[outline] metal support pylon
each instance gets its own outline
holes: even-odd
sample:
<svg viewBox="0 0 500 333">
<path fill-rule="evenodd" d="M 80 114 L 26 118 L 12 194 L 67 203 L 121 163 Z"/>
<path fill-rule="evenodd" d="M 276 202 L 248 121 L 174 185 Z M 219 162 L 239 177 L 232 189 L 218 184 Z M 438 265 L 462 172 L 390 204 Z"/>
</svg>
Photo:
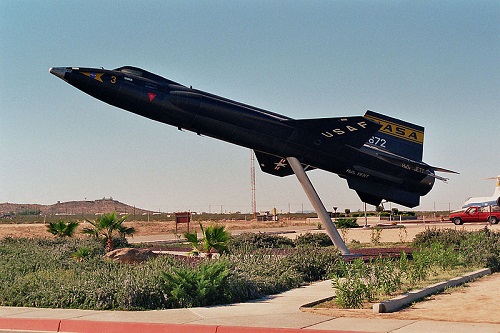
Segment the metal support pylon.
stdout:
<svg viewBox="0 0 500 333">
<path fill-rule="evenodd" d="M 350 252 L 344 242 L 326 210 L 322 202 L 298 159 L 294 157 L 288 157 L 287 160 L 304 190 L 307 196 L 314 208 L 332 242 L 343 255 L 350 255 Z"/>
</svg>

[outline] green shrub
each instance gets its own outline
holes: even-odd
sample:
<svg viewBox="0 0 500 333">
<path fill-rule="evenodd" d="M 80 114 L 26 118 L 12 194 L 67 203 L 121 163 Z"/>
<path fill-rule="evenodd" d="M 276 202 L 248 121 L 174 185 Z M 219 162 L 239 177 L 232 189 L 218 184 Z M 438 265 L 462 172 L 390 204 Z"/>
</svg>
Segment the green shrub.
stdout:
<svg viewBox="0 0 500 333">
<path fill-rule="evenodd" d="M 453 247 L 447 247 L 439 243 L 434 243 L 429 247 L 422 248 L 412 253 L 413 260 L 409 266 L 407 272 L 409 280 L 413 283 L 424 280 L 431 274 L 436 274 L 440 271 L 457 268 L 459 266 L 467 266 L 463 256 L 460 252 L 455 251 Z"/>
<path fill-rule="evenodd" d="M 426 247 L 430 246 L 434 243 L 438 242 L 447 247 L 450 246 L 458 247 L 468 236 L 469 232 L 465 230 L 447 229 L 439 229 L 435 227 L 431 228 L 426 228 L 426 230 L 420 233 L 415 236 L 413 242 L 413 246 L 418 247 Z"/>
<path fill-rule="evenodd" d="M 94 221 L 86 220 L 92 227 L 86 227 L 82 229 L 82 233 L 98 238 L 102 238 L 106 244 L 106 252 L 110 252 L 112 250 L 117 246 L 115 243 L 115 235 L 118 234 L 118 239 L 125 240 L 125 235 L 132 235 L 135 233 L 135 229 L 132 227 L 127 227 L 122 224 L 128 216 L 128 215 L 123 216 L 118 218 L 115 211 L 111 213 L 105 213 L 100 216 Z"/>
<path fill-rule="evenodd" d="M 439 243 L 446 248 L 452 248 L 456 250 L 460 253 L 460 259 L 463 264 L 468 266 L 483 267 L 490 267 L 494 272 L 500 269 L 499 261 L 500 257 L 500 233 L 491 231 L 486 227 L 478 231 L 469 231 L 463 230 L 430 228 L 421 233 L 416 235 L 413 242 L 414 246 L 425 248 L 432 247 L 432 244 Z"/>
<path fill-rule="evenodd" d="M 259 297 L 266 295 L 274 294 L 300 286 L 303 282 L 301 275 L 295 270 L 287 266 L 284 255 L 279 255 L 274 251 L 267 249 L 258 249 L 251 252 L 243 251 L 233 252 L 228 258 L 234 272 L 240 279 L 240 281 L 247 283 L 252 295 Z"/>
<path fill-rule="evenodd" d="M 360 259 L 356 259 L 349 263 L 343 265 L 339 265 L 340 269 L 339 273 L 335 276 L 333 285 L 336 290 L 337 297 L 336 302 L 340 307 L 349 307 L 360 308 L 365 301 L 373 301 L 378 295 L 391 295 L 400 289 L 403 283 L 404 275 L 404 271 L 399 267 L 403 266 L 396 260 L 380 257 L 367 263 Z"/>
<path fill-rule="evenodd" d="M 458 266 L 463 266 L 464 264 L 460 254 L 455 251 L 453 247 L 443 245 L 442 243 L 435 243 L 431 246 L 430 250 L 432 254 L 431 261 L 434 263 L 432 264 L 437 266 L 443 270 L 452 269 L 456 268 Z"/>
<path fill-rule="evenodd" d="M 224 226 L 214 224 L 205 228 L 204 229 L 200 221 L 199 225 L 203 236 L 200 240 L 198 237 L 196 231 L 192 232 L 188 232 L 184 233 L 184 236 L 189 243 L 191 243 L 193 249 L 191 250 L 190 254 L 193 255 L 198 256 L 201 252 L 205 253 L 207 257 L 211 258 L 214 250 L 221 254 L 228 251 L 227 245 L 232 235 L 227 231 L 226 231 Z"/>
<path fill-rule="evenodd" d="M 467 265 L 473 265 L 481 267 L 488 267 L 495 271 L 499 271 L 500 247 L 500 232 L 492 232 L 486 227 L 481 230 L 469 233 L 467 237 L 460 243 L 459 250 L 463 257 Z"/>
<path fill-rule="evenodd" d="M 91 249 L 87 247 L 80 247 L 78 250 L 71 255 L 74 259 L 78 261 L 82 261 L 86 259 L 90 258 L 91 254 Z"/>
<path fill-rule="evenodd" d="M 299 235 L 295 240 L 295 242 L 294 242 L 296 246 L 309 247 L 323 247 L 332 246 L 333 244 L 330 238 L 327 234 L 323 233 L 313 233 L 307 232 L 307 233 Z"/>
<path fill-rule="evenodd" d="M 408 277 L 412 284 L 413 284 L 419 281 L 425 280 L 429 274 L 430 266 L 432 262 L 428 251 L 423 251 L 414 251 L 412 254 L 412 260 L 410 268 L 408 272 Z"/>
<path fill-rule="evenodd" d="M 399 227 L 398 228 L 398 233 L 399 239 L 401 244 L 405 244 L 408 235 L 407 231 L 406 226 L 401 226 Z"/>
<path fill-rule="evenodd" d="M 479 231 L 469 232 L 462 230 L 458 231 L 451 229 L 440 230 L 435 228 L 426 230 L 417 236 L 414 244 L 420 248 L 412 253 L 412 260 L 403 252 L 398 260 L 379 258 L 367 264 L 358 259 L 348 263 L 338 265 L 338 272 L 333 280 L 333 285 L 336 289 L 336 303 L 342 307 L 357 308 L 362 306 L 365 301 L 370 301 L 378 296 L 391 295 L 400 290 L 405 286 L 411 286 L 420 281 L 425 281 L 430 275 L 434 275 L 447 270 L 451 270 L 461 267 L 469 267 L 473 269 L 477 267 L 489 267 L 497 271 L 500 267 L 500 233 L 491 231 L 486 227 Z M 372 242 L 381 236 L 372 232 Z"/>
<path fill-rule="evenodd" d="M 367 299 L 371 299 L 373 295 L 373 290 L 370 290 L 372 285 L 368 283 L 368 266 L 360 259 L 356 259 L 348 263 L 341 263 L 339 266 L 339 270 L 332 280 L 332 286 L 336 289 L 335 294 L 335 301 L 337 305 L 343 308 L 361 308 L 363 304 Z"/>
<path fill-rule="evenodd" d="M 245 249 L 247 250 L 265 248 L 289 248 L 294 247 L 294 242 L 290 239 L 282 236 L 276 235 L 272 235 L 264 233 L 243 233 L 239 235 L 232 236 L 228 243 L 228 247 L 230 251 L 232 250 Z"/>
<path fill-rule="evenodd" d="M 371 229 L 370 239 L 371 237 L 371 242 L 376 246 L 380 244 L 381 234 L 383 229 L 377 226 Z"/>
<path fill-rule="evenodd" d="M 332 285 L 336 290 L 336 294 L 335 301 L 338 306 L 342 308 L 350 308 L 352 309 L 361 308 L 366 298 L 367 291 L 366 289 L 366 285 L 360 277 L 351 278 L 346 278 L 334 277 Z"/>
<path fill-rule="evenodd" d="M 403 276 L 405 272 L 399 268 L 402 267 L 401 262 L 387 258 L 380 257 L 370 263 L 369 276 L 370 283 L 373 284 L 373 289 L 377 294 L 382 295 L 390 295 L 394 293 L 400 289 L 403 283 Z"/>
<path fill-rule="evenodd" d="M 334 222 L 337 228 L 355 228 L 359 227 L 357 223 L 357 218 L 353 217 L 354 218 L 340 218 L 335 220 Z"/>
<path fill-rule="evenodd" d="M 339 306 L 344 307 L 358 308 L 362 306 L 364 302 L 369 301 L 389 295 L 393 295 L 401 290 L 405 285 L 409 286 L 413 285 L 417 282 L 425 280 L 431 274 L 436 273 L 440 270 L 451 269 L 463 264 L 461 255 L 449 247 L 447 248 L 437 243 L 431 247 L 418 250 L 413 252 L 413 261 L 409 260 L 407 255 L 403 252 L 398 260 L 380 257 L 367 263 L 363 262 L 361 259 L 357 259 L 352 262 L 338 265 L 339 269 L 338 273 L 333 280 L 333 285 L 336 290 L 337 297 L 335 301 Z"/>
<path fill-rule="evenodd" d="M 26 209 L 22 211 L 17 214 L 20 215 L 31 216 L 40 215 L 41 211 L 40 209 Z"/>
<path fill-rule="evenodd" d="M 261 234 L 245 234 L 239 246 L 235 246 L 231 253 L 209 261 L 190 262 L 170 256 L 160 256 L 138 265 L 125 265 L 103 259 L 104 244 L 96 238 L 80 239 L 57 238 L 53 239 L 21 239 L 7 238 L 0 241 L 0 305 L 63 308 L 130 310 L 161 309 L 183 306 L 208 305 L 232 302 L 240 302 L 291 289 L 312 281 L 322 280 L 334 276 L 334 284 L 339 290 L 337 294 L 338 301 L 346 306 L 360 306 L 360 294 L 368 301 L 382 294 L 390 294 L 401 287 L 401 282 L 414 283 L 440 270 L 463 266 L 469 267 L 486 266 L 498 269 L 500 254 L 500 233 L 485 229 L 475 232 L 457 233 L 446 231 L 426 230 L 425 235 L 420 237 L 423 244 L 429 244 L 414 252 L 412 261 L 403 253 L 398 260 L 379 258 L 367 264 L 360 260 L 344 264 L 339 253 L 332 248 L 294 246 L 288 238 Z M 304 243 L 311 243 L 314 236 L 303 237 Z M 263 248 L 256 248 L 253 241 Z M 444 243 L 435 243 L 436 238 Z M 253 247 L 250 252 L 244 247 Z M 281 246 L 277 250 L 270 246 Z"/>
<path fill-rule="evenodd" d="M 330 248 L 273 250 L 269 249 L 259 249 L 252 252 L 238 251 L 218 259 L 193 263 L 170 256 L 160 256 L 138 265 L 126 265 L 104 259 L 104 244 L 96 238 L 80 239 L 18 239 L 8 238 L 0 241 L 0 305 L 105 310 L 129 310 L 162 309 L 184 306 L 207 305 L 244 301 L 295 288 L 308 281 L 325 278 L 334 272 L 340 256 Z"/>
<path fill-rule="evenodd" d="M 232 300 L 231 294 L 228 290 L 227 286 L 227 282 L 230 272 L 225 261 L 207 261 L 196 267 L 183 267 L 175 269 L 170 272 L 164 272 L 163 276 L 165 279 L 165 291 L 170 304 L 173 308 L 182 307 L 189 307 L 202 306 L 227 303 Z"/>
<path fill-rule="evenodd" d="M 333 276 L 337 271 L 342 258 L 340 253 L 332 248 L 324 249 L 326 248 L 314 248 L 310 249 L 296 249 L 290 252 L 284 259 L 284 265 L 297 272 L 304 282 L 309 282 L 318 281 Z"/>
<path fill-rule="evenodd" d="M 406 211 L 404 212 L 399 212 L 399 215 L 404 216 L 416 216 L 415 212 L 411 211 Z"/>
<path fill-rule="evenodd" d="M 162 292 L 161 276 L 160 271 L 178 265 L 176 261 L 163 257 L 138 265 L 123 265 L 103 259 L 104 249 L 102 243 L 94 239 L 56 239 L 52 240 L 38 239 L 5 239 L 0 242 L 0 304 L 8 306 L 22 306 L 89 309 L 120 309 L 124 310 L 158 308 L 167 308 L 167 301 Z M 72 259 L 72 254 L 85 247 L 90 253 L 86 260 L 78 262 Z"/>
<path fill-rule="evenodd" d="M 65 221 L 61 220 L 60 220 L 56 222 L 50 222 L 47 227 L 47 231 L 52 234 L 58 237 L 72 237 L 74 234 L 79 224 L 77 221 L 70 221 L 66 223 Z"/>
</svg>

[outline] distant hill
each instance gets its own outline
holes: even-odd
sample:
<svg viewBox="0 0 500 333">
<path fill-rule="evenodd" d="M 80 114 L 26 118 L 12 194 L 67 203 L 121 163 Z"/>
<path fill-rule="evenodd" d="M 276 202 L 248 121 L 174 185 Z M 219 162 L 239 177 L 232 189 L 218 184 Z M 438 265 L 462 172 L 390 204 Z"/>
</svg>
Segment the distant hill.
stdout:
<svg viewBox="0 0 500 333">
<path fill-rule="evenodd" d="M 12 213 L 19 214 L 34 215 L 38 215 L 38 211 L 42 215 L 84 215 L 100 213 L 107 213 L 115 211 L 118 213 L 137 214 L 152 212 L 125 204 L 111 198 L 104 198 L 91 201 L 78 201 L 58 202 L 52 205 L 30 204 L 0 203 L 0 215 Z"/>
</svg>

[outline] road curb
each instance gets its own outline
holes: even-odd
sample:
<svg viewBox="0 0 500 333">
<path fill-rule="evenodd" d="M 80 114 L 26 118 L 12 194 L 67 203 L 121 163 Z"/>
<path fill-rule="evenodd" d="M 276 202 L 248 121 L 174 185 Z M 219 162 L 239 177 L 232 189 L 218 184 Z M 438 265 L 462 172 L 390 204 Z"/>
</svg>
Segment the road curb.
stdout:
<svg viewBox="0 0 500 333">
<path fill-rule="evenodd" d="M 33 330 L 52 332 L 59 332 L 60 328 L 61 320 L 57 319 L 49 319 L 15 318 L 10 318 L 0 317 L 0 330 L 18 330 L 35 331 Z"/>
<path fill-rule="evenodd" d="M 206 325 L 175 324 L 128 322 L 93 321 L 65 319 L 61 320 L 55 319 L 37 319 L 15 318 L 0 318 L 0 331 L 10 331 L 11 330 L 27 332 L 31 331 L 36 332 L 53 332 L 94 333 L 98 332 L 111 333 L 142 333 L 146 332 L 165 333 L 298 333 L 305 331 L 301 328 L 281 328 L 257 327 Z M 314 332 L 321 333 L 364 333 L 357 331 L 333 330 L 314 330 Z"/>
<path fill-rule="evenodd" d="M 383 302 L 373 304 L 373 313 L 388 313 L 397 311 L 410 304 L 429 295 L 441 292 L 447 288 L 454 287 L 465 283 L 475 279 L 492 273 L 490 268 L 486 268 L 463 275 L 444 282 L 434 284 L 422 289 L 412 291 L 407 293 Z"/>
</svg>

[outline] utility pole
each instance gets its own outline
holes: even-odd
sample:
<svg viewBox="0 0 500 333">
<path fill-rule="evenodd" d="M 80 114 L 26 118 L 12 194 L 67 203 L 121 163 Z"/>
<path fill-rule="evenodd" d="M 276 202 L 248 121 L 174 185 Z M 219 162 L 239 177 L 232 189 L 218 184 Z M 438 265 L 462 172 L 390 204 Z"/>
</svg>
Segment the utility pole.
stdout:
<svg viewBox="0 0 500 333">
<path fill-rule="evenodd" d="M 251 201 L 252 207 L 252 213 L 254 218 L 255 218 L 257 214 L 256 209 L 256 195 L 255 174 L 254 155 L 253 150 L 250 150 L 250 163 L 251 183 L 251 197 L 252 203 Z"/>
</svg>

